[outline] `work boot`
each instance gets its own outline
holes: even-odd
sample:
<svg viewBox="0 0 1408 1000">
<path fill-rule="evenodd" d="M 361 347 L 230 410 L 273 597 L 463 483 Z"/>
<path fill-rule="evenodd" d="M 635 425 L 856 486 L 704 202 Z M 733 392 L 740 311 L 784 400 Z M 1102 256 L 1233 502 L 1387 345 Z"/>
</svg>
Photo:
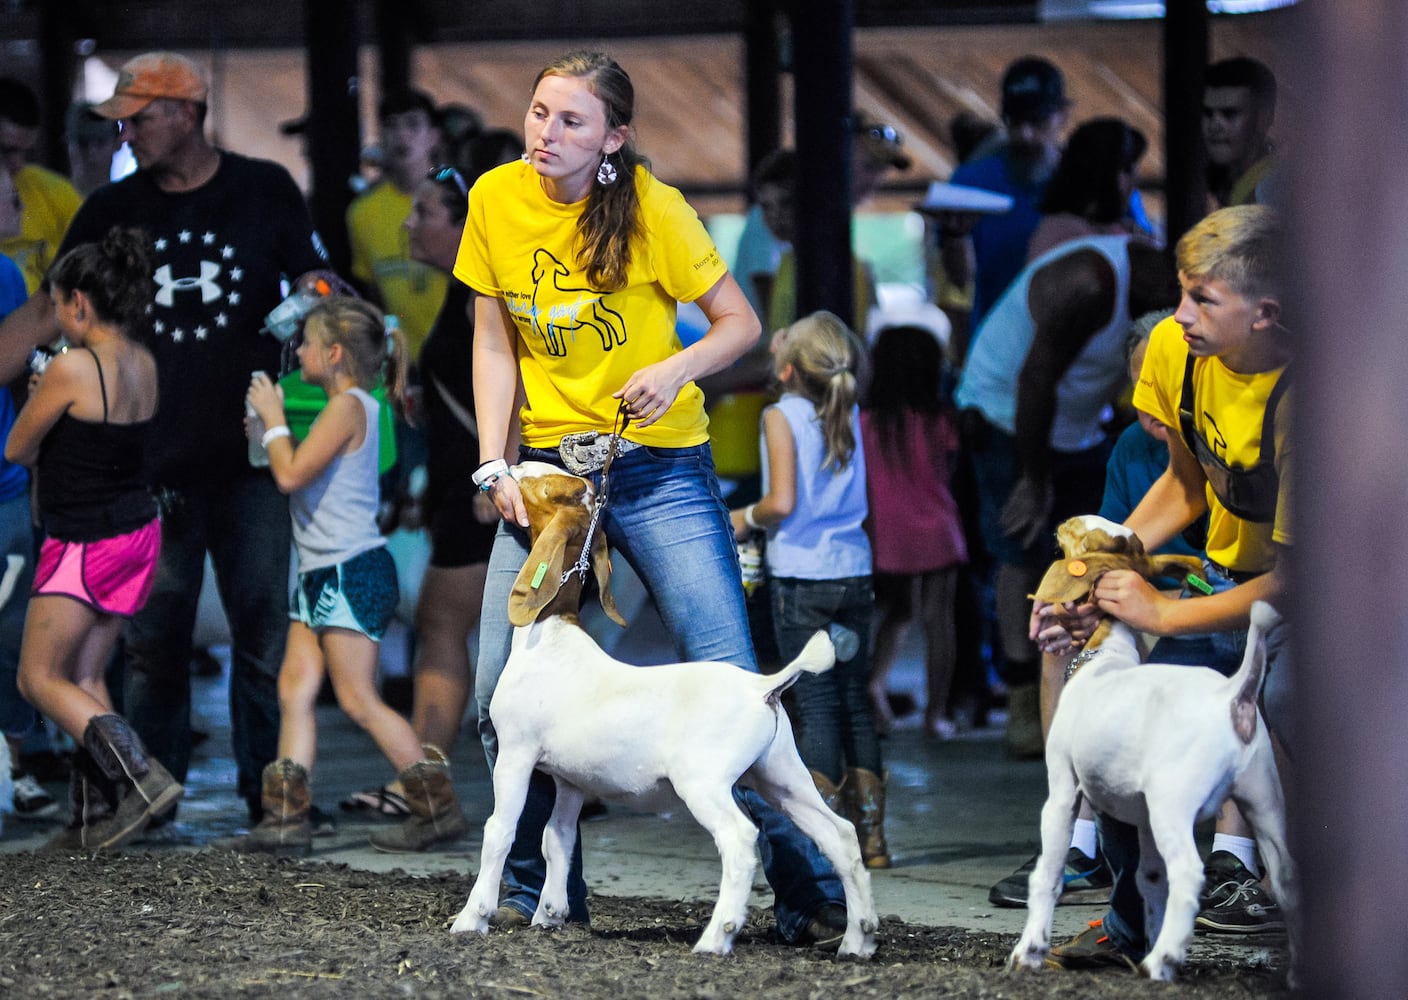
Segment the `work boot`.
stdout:
<svg viewBox="0 0 1408 1000">
<path fill-rule="evenodd" d="M 1041 758 L 1044 752 L 1044 741 L 1041 724 L 1040 707 L 1040 689 L 1038 684 L 1024 684 L 1010 687 L 1008 699 L 1008 720 L 1005 739 L 1006 750 L 1011 759 L 1022 760 Z"/>
<path fill-rule="evenodd" d="M 463 836 L 470 827 L 462 810 L 450 778 L 448 762 L 443 752 L 433 747 L 425 747 L 428 758 L 409 765 L 399 773 L 398 779 L 404 789 L 406 801 L 411 810 L 411 816 L 394 828 L 372 833 L 368 839 L 375 849 L 388 853 L 409 853 L 421 851 L 437 844 L 453 842 Z"/>
<path fill-rule="evenodd" d="M 87 849 L 87 833 L 93 825 L 111 818 L 117 806 L 117 786 L 102 773 L 86 749 L 77 747 L 71 759 L 68 795 L 69 818 L 65 825 L 39 848 L 40 853 L 80 851 Z"/>
<path fill-rule="evenodd" d="M 262 773 L 261 801 L 263 817 L 247 834 L 213 840 L 211 846 L 243 853 L 269 853 L 281 857 L 305 856 L 311 853 L 312 832 L 310 819 L 311 799 L 308 773 L 303 766 L 288 758 L 280 758 L 266 766 Z"/>
<path fill-rule="evenodd" d="M 155 758 L 148 755 L 140 739 L 123 718 L 114 713 L 92 717 L 85 730 L 83 744 L 99 771 L 117 787 L 116 807 L 108 817 L 86 822 L 83 834 L 84 845 L 87 849 L 100 850 L 119 847 L 138 836 L 153 816 L 177 801 L 183 793 L 183 788 Z"/>
<path fill-rule="evenodd" d="M 842 789 L 843 813 L 855 826 L 863 860 L 867 868 L 876 869 L 890 868 L 891 862 L 884 831 L 884 820 L 887 777 L 883 778 L 871 771 L 859 768 L 848 768 L 843 776 Z"/>
<path fill-rule="evenodd" d="M 815 786 L 827 807 L 840 816 L 842 813 L 840 802 L 845 783 L 844 776 L 840 785 L 833 783 L 821 772 L 811 769 L 809 772 Z"/>
</svg>

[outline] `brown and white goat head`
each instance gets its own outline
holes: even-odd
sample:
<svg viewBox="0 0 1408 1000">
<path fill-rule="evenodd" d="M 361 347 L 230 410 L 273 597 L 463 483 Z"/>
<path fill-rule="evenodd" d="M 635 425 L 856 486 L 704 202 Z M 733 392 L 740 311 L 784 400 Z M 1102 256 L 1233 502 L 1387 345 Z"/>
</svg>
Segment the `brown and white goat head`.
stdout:
<svg viewBox="0 0 1408 1000">
<path fill-rule="evenodd" d="M 1100 577 L 1111 570 L 1130 569 L 1147 579 L 1171 578 L 1183 582 L 1187 577 L 1202 572 L 1202 563 L 1197 557 L 1178 555 L 1149 555 L 1137 535 L 1129 529 L 1096 515 L 1085 515 L 1065 520 L 1057 529 L 1056 535 L 1065 557 L 1052 562 L 1032 597 L 1054 605 L 1093 603 L 1093 592 Z M 1086 645 L 1096 649 L 1108 630 L 1108 623 L 1102 623 Z"/>
<path fill-rule="evenodd" d="M 545 614 L 578 615 L 582 579 L 576 575 L 563 580 L 567 570 L 576 564 L 585 546 L 595 502 L 595 489 L 589 481 L 546 463 L 526 462 L 513 466 L 510 470 L 519 487 L 529 519 L 531 550 L 510 591 L 509 620 L 514 626 L 528 626 Z M 604 530 L 599 523 L 592 534 L 589 560 L 603 610 L 616 624 L 626 625 L 616 606 L 609 587 L 611 570 Z"/>
</svg>

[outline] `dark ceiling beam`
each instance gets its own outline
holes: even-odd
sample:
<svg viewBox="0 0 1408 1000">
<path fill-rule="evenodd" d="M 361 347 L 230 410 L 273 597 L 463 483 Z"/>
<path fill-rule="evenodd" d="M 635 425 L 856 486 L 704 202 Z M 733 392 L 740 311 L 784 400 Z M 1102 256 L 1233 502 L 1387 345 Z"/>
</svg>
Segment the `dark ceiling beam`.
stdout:
<svg viewBox="0 0 1408 1000">
<path fill-rule="evenodd" d="M 1203 79 L 1209 59 L 1209 16 L 1205 4 L 1169 4 L 1163 26 L 1163 81 L 1166 240 L 1170 246 L 1207 213 L 1206 160 L 1201 131 Z"/>
<path fill-rule="evenodd" d="M 353 197 L 348 178 L 357 171 L 361 145 L 358 102 L 361 85 L 358 67 L 358 48 L 361 40 L 355 19 L 338 16 L 345 6 L 343 0 L 303 0 L 308 63 L 308 106 L 306 144 L 312 175 L 312 187 L 309 203 L 314 223 L 326 246 L 334 269 L 343 275 L 350 272 L 350 248 L 345 227 L 345 212 Z"/>
<path fill-rule="evenodd" d="M 823 308 L 841 317 L 849 324 L 854 313 L 853 269 L 851 265 L 852 139 L 851 123 L 854 9 L 851 0 L 795 0 L 791 19 L 792 55 L 797 162 L 794 241 L 797 317 L 801 317 Z"/>
<path fill-rule="evenodd" d="M 578 0 L 572 3 L 525 3 L 521 0 L 409 0 L 399 8 L 421 43 L 630 38 L 745 33 L 752 15 L 750 0 L 718 0 L 697 4 L 663 4 L 658 0 Z M 124 0 L 120 3 L 79 0 L 61 5 L 51 0 L 10 0 L 0 21 L 0 41 L 39 38 L 39 11 L 46 2 L 63 9 L 67 18 L 73 5 L 87 22 L 76 37 L 92 37 L 102 49 L 124 52 L 158 49 L 261 48 L 303 47 L 305 34 L 296 7 L 285 0 Z M 853 0 L 856 28 L 919 27 L 1032 23 L 1036 20 L 1036 0 Z M 376 0 L 347 0 L 319 27 L 333 30 L 332 19 L 355 18 L 361 27 L 371 22 Z"/>
<path fill-rule="evenodd" d="M 782 47 L 785 43 L 782 25 L 785 21 L 775 0 L 756 0 L 744 40 L 746 121 L 745 176 L 750 176 L 761 160 L 781 145 L 782 117 L 780 76 L 782 69 Z"/>
</svg>

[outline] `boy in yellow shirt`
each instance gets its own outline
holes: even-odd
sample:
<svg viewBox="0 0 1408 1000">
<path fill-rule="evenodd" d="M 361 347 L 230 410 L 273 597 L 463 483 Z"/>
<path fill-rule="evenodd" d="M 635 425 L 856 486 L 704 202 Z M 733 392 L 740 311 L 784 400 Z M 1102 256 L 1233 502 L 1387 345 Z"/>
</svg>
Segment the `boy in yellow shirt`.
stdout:
<svg viewBox="0 0 1408 1000">
<path fill-rule="evenodd" d="M 1175 314 L 1154 329 L 1134 395 L 1134 405 L 1177 431 L 1169 438 L 1170 464 L 1125 522 L 1152 552 L 1206 512 L 1209 519 L 1204 565 L 1213 593 L 1188 600 L 1162 594 L 1136 573 L 1116 570 L 1103 576 L 1093 592 L 1099 610 L 1154 636 L 1180 636 L 1195 655 L 1164 656 L 1157 644 L 1149 656 L 1152 661 L 1197 663 L 1232 673 L 1241 659 L 1252 602 L 1259 599 L 1280 606 L 1285 588 L 1285 550 L 1292 542 L 1290 523 L 1290 336 L 1281 324 L 1279 257 L 1282 234 L 1274 212 L 1263 206 L 1239 206 L 1214 211 L 1179 240 L 1176 257 L 1183 297 Z M 1099 817 L 1100 839 L 1115 878 L 1108 915 L 1074 940 L 1052 951 L 1052 961 L 1068 968 L 1107 965 L 1131 966 L 1147 952 L 1142 903 L 1134 878 L 1139 863 L 1135 828 Z M 1242 836 L 1244 860 L 1215 842 L 1199 925 L 1218 930 L 1266 929 L 1279 918 L 1276 905 L 1259 889 L 1248 839 Z M 1034 612 L 1033 638 L 1048 652 L 1071 652 L 1070 631 L 1088 636 L 1094 610 L 1073 626 L 1065 609 L 1039 605 Z M 1276 731 L 1290 664 L 1281 623 L 1268 636 L 1267 716 Z M 1229 885 L 1225 907 L 1216 890 Z"/>
</svg>

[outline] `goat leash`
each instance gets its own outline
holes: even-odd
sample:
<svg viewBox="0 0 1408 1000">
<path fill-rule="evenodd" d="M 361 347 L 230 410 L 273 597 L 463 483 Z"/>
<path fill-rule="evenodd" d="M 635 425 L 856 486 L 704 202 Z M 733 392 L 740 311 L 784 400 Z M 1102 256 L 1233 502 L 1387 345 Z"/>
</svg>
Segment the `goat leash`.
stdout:
<svg viewBox="0 0 1408 1000">
<path fill-rule="evenodd" d="M 613 424 L 610 447 L 601 469 L 601 484 L 595 499 L 582 550 L 576 564 L 564 571 L 561 577 L 559 586 L 564 585 L 574 575 L 580 575 L 585 582 L 590 565 L 590 556 L 593 538 L 602 512 L 607 505 L 609 493 L 609 471 L 618 451 L 621 436 L 630 422 L 630 418 L 626 410 L 626 404 L 623 399 L 618 407 L 617 417 Z"/>
</svg>

